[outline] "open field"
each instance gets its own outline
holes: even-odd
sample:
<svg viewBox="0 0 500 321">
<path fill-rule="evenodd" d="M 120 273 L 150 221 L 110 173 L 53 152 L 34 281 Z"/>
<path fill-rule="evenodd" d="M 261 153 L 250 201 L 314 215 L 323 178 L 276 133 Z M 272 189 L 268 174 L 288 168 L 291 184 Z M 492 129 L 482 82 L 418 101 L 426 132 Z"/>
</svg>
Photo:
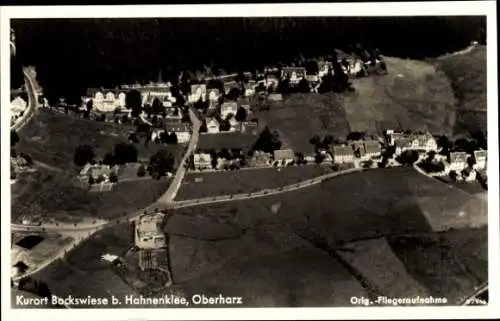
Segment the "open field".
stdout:
<svg viewBox="0 0 500 321">
<path fill-rule="evenodd" d="M 15 250 L 12 250 L 12 261 L 22 261 L 30 267 L 34 267 L 38 266 L 52 256 L 59 252 L 63 248 L 70 243 L 73 239 L 72 237 L 51 233 L 37 233 L 37 234 L 22 232 L 14 233 L 13 239 L 17 240 L 15 247 Z M 29 249 L 22 247 L 19 241 L 26 237 L 32 237 L 32 235 L 36 235 L 42 238 L 40 242 Z"/>
<path fill-rule="evenodd" d="M 344 98 L 343 105 L 352 131 L 366 131 L 372 133 L 378 132 L 382 129 L 377 124 L 383 122 L 392 123 L 402 128 L 416 131 L 421 130 L 428 130 L 433 133 L 451 133 L 455 122 L 454 105 L 455 101 L 451 87 L 445 74 L 426 62 L 387 57 L 385 59 L 389 74 L 384 76 L 376 76 L 354 79 L 353 84 L 356 90 L 354 94 L 348 95 Z"/>
<path fill-rule="evenodd" d="M 461 295 L 472 289 L 487 273 L 484 263 L 486 252 L 484 248 L 485 229 L 471 229 L 469 225 L 478 225 L 485 213 L 476 210 L 456 218 L 459 211 L 469 202 L 462 192 L 419 174 L 409 168 L 393 168 L 384 170 L 369 171 L 338 177 L 304 190 L 251 200 L 222 203 L 173 210 L 165 228 L 169 235 L 169 259 L 174 285 L 162 292 L 188 296 L 197 293 L 212 295 L 242 296 L 246 307 L 313 306 L 348 306 L 351 296 L 368 296 L 375 287 L 380 295 L 428 293 L 453 297 L 447 290 L 458 289 Z M 101 275 L 111 273 L 100 257 L 104 254 L 124 255 L 132 244 L 132 230 L 130 225 L 123 224 L 103 230 L 68 255 L 66 260 L 53 265 L 38 274 L 60 293 L 69 293 L 67 288 L 76 289 L 75 295 L 105 293 L 119 295 L 131 290 L 113 276 L 103 280 Z M 428 237 L 429 236 L 459 245 L 452 255 L 438 255 L 434 248 L 426 249 L 417 243 L 403 243 L 404 239 Z M 458 264 L 475 264 L 477 282 L 472 282 L 469 275 L 454 269 L 452 273 L 442 270 L 453 266 L 454 262 Z M 422 209 L 418 199 L 431 196 L 438 205 L 446 198 L 454 202 L 443 209 L 439 205 Z M 392 273 L 369 273 L 375 261 L 380 272 L 390 267 Z M 418 269 L 411 270 L 411 264 L 418 260 Z M 457 229 L 442 233 L 436 232 L 450 227 Z M 408 256 L 403 256 L 403 247 L 409 247 Z M 448 273 L 448 278 L 431 278 Z M 335 253 L 343 252 L 343 261 Z M 94 273 L 102 285 L 93 280 Z M 483 261 L 473 262 L 478 255 Z M 461 284 L 453 289 L 447 285 Z M 403 289 L 404 284 L 414 289 Z M 467 236 L 460 240 L 461 233 Z"/>
<path fill-rule="evenodd" d="M 252 115 L 260 120 L 272 130 L 277 130 L 280 135 L 280 139 L 283 144 L 283 148 L 291 148 L 298 152 L 312 152 L 313 148 L 309 141 L 316 134 L 322 137 L 327 134 L 332 136 L 337 139 L 345 139 L 350 130 L 349 124 L 346 118 L 346 113 L 342 107 L 341 96 L 331 94 L 293 94 L 287 97 L 281 104 L 273 106 L 269 111 L 259 111 Z"/>
<path fill-rule="evenodd" d="M 443 71 L 450 81 L 457 100 L 456 109 L 456 121 L 454 130 L 456 134 L 470 133 L 470 131 L 481 130 L 485 133 L 487 132 L 487 114 L 486 79 L 487 75 L 486 62 L 486 46 L 480 46 L 465 54 L 448 57 L 444 57 L 435 61 L 439 69 Z"/>
<path fill-rule="evenodd" d="M 73 158 L 75 148 L 79 145 L 87 144 L 93 147 L 95 153 L 97 158 L 103 157 L 106 152 L 112 152 L 115 144 L 121 141 L 127 140 L 130 127 L 120 127 L 105 123 L 87 120 L 83 120 L 56 114 L 52 114 L 42 111 L 40 111 L 22 129 L 19 134 L 21 140 L 16 149 L 22 152 L 28 153 L 34 159 L 50 165 L 66 169 L 74 167 Z"/>
<path fill-rule="evenodd" d="M 12 221 L 16 222 L 21 216 L 27 216 L 33 218 L 43 218 L 47 220 L 55 219 L 59 221 L 73 221 L 77 222 L 83 218 L 88 218 L 92 217 L 106 219 L 112 219 L 137 210 L 155 202 L 166 189 L 170 183 L 169 179 L 158 180 L 149 179 L 121 182 L 117 183 L 110 192 L 99 193 L 90 191 L 81 187 L 77 179 L 73 174 L 65 172 L 54 172 L 40 169 L 31 176 L 23 181 L 23 185 L 19 182 L 12 186 L 12 208 L 11 213 Z"/>
<path fill-rule="evenodd" d="M 388 241 L 394 252 L 405 265 L 409 274 L 430 290 L 430 294 L 436 297 L 445 297 L 452 303 L 458 303 L 463 297 L 474 293 L 474 287 L 479 286 L 488 281 L 488 250 L 487 227 L 477 229 L 468 229 L 452 230 L 442 233 L 424 236 L 399 236 L 389 237 Z"/>
<path fill-rule="evenodd" d="M 329 167 L 324 167 L 312 165 L 306 166 L 295 166 L 280 168 L 282 169 L 272 168 L 246 169 L 235 171 L 229 171 L 198 173 L 188 173 L 185 178 L 177 195 L 176 200 L 182 200 L 212 196 L 227 195 L 231 194 L 253 192 L 268 188 L 275 188 L 286 185 L 297 183 L 307 179 L 322 175 L 332 171 Z M 200 183 L 195 181 L 201 179 Z"/>
</svg>

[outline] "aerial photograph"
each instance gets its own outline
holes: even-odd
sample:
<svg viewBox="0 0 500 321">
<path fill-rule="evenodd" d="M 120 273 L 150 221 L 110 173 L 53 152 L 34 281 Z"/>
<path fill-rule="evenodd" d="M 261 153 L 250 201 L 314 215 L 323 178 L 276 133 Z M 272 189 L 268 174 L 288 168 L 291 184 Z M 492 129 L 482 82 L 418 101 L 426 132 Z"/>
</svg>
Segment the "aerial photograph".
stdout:
<svg viewBox="0 0 500 321">
<path fill-rule="evenodd" d="M 11 304 L 13 309 L 144 308 L 197 308 L 451 306 L 488 305 L 488 215 L 486 59 L 486 16 L 300 17 L 36 18 L 10 19 L 10 74 Z"/>
</svg>

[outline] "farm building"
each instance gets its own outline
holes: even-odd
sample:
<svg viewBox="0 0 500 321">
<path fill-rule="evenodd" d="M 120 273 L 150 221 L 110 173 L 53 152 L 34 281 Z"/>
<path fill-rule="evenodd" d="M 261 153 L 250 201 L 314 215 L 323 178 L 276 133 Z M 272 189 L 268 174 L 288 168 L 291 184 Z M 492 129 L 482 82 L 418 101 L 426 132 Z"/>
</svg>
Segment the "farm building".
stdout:
<svg viewBox="0 0 500 321">
<path fill-rule="evenodd" d="M 289 149 L 286 149 L 282 150 L 275 150 L 274 153 L 274 160 L 277 161 L 281 162 L 282 164 L 286 165 L 294 161 L 294 154 L 293 150 Z"/>
<path fill-rule="evenodd" d="M 396 149 L 396 154 L 400 154 L 402 152 L 406 150 L 429 151 L 433 150 L 437 150 L 437 143 L 434 137 L 430 133 L 416 134 L 396 133 L 388 134 L 389 138 L 389 144 L 394 146 Z"/>
<path fill-rule="evenodd" d="M 164 213 L 154 213 L 152 214 L 146 214 L 142 215 L 136 223 L 134 237 L 135 235 L 135 244 L 138 248 L 143 249 L 158 249 L 166 247 L 166 237 L 162 229 L 162 224 L 164 220 Z"/>
<path fill-rule="evenodd" d="M 332 151 L 334 159 L 334 163 L 352 163 L 354 160 L 354 151 L 352 147 L 350 146 L 333 146 Z"/>
<path fill-rule="evenodd" d="M 210 169 L 212 168 L 212 155 L 208 153 L 198 152 L 193 154 L 193 166 L 195 170 L 199 170 Z"/>
<path fill-rule="evenodd" d="M 225 102 L 221 104 L 220 114 L 222 119 L 226 119 L 229 115 L 236 115 L 238 107 L 238 104 L 235 102 Z"/>
</svg>

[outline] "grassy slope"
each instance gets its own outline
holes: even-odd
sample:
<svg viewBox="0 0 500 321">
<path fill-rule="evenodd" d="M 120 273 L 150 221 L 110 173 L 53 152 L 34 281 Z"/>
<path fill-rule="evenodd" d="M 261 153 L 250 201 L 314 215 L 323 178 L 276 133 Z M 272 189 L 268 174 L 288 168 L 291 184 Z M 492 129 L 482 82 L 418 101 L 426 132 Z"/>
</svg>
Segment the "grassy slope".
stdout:
<svg viewBox="0 0 500 321">
<path fill-rule="evenodd" d="M 283 168 L 279 171 L 275 168 L 257 169 L 251 169 L 238 171 L 209 173 L 191 173 L 187 174 L 177 195 L 176 200 L 192 199 L 194 198 L 252 192 L 268 188 L 274 188 L 285 185 L 292 184 L 327 173 L 329 168 L 317 166 L 295 166 Z M 195 178 L 202 178 L 203 182 L 195 182 Z"/>
<path fill-rule="evenodd" d="M 449 213 L 460 211 L 463 204 L 469 201 L 461 192 L 420 176 L 411 169 L 397 168 L 383 171 L 371 171 L 333 179 L 305 190 L 253 200 L 201 206 L 176 210 L 165 230 L 171 234 L 169 253 L 175 286 L 165 292 L 220 294 L 243 296 L 248 306 L 349 306 L 349 297 L 366 295 L 367 291 L 342 263 L 328 255 L 329 250 L 350 249 L 350 261 L 371 284 L 375 284 L 385 295 L 421 293 L 424 286 L 433 296 L 457 290 L 460 296 L 485 278 L 484 231 L 467 228 L 471 217 L 485 216 L 486 213 L 471 213 L 457 221 Z M 63 282 L 53 287 L 65 293 L 65 285 L 74 286 L 77 277 L 92 278 L 93 273 L 103 273 L 99 257 L 106 253 L 121 255 L 132 245 L 130 229 L 123 226 L 104 230 L 69 255 L 69 263 L 86 270 L 84 274 L 69 273 L 66 266 L 59 263 L 43 271 L 43 277 L 50 282 Z M 467 238 L 448 237 L 447 244 L 456 248 L 453 258 L 438 255 L 431 247 L 428 251 L 417 243 L 403 242 L 403 238 L 422 238 L 440 228 L 445 220 L 460 230 L 443 233 L 467 234 Z M 445 198 L 454 200 L 455 207 L 443 213 L 439 205 L 423 214 L 418 202 L 419 197 L 433 197 L 437 202 Z M 378 268 L 396 273 L 376 274 L 368 267 L 374 262 L 363 257 L 377 257 Z M 454 267 L 448 279 L 431 278 L 443 272 L 442 267 Z M 401 283 L 414 284 L 412 280 L 419 282 L 421 291 L 400 288 Z M 89 289 L 79 288 L 81 294 L 98 291 L 94 282 L 89 282 Z M 463 267 L 473 270 L 477 278 L 472 282 L 469 274 L 460 272 Z M 387 234 L 392 235 L 386 243 L 375 239 Z M 483 261 L 474 263 L 477 255 L 481 255 Z M 430 280 L 436 283 L 432 288 Z"/>
<path fill-rule="evenodd" d="M 317 134 L 321 136 L 328 134 L 340 139 L 345 139 L 346 135 L 350 132 L 349 124 L 346 118 L 346 113 L 342 107 L 340 95 L 331 94 L 292 94 L 284 99 L 282 103 L 272 105 L 269 111 L 257 112 L 253 115 L 270 127 L 270 129 L 278 131 L 284 148 L 291 148 L 298 152 L 310 152 L 314 150 L 309 142 L 310 138 Z"/>
<path fill-rule="evenodd" d="M 113 219 L 126 213 L 128 214 L 155 202 L 168 186 L 170 180 L 163 180 L 157 181 L 152 179 L 123 182 L 119 183 L 109 192 L 91 192 L 79 186 L 77 179 L 74 174 L 63 172 L 52 172 L 41 169 L 27 179 L 21 187 L 16 186 L 13 192 L 11 217 L 13 221 L 24 215 L 35 217 L 42 215 L 47 218 L 53 218 L 59 220 L 77 220 L 84 217 L 93 217 L 107 219 Z"/>
<path fill-rule="evenodd" d="M 467 134 L 472 130 L 481 130 L 486 133 L 487 131 L 486 111 L 487 107 L 486 86 L 486 46 L 480 46 L 470 52 L 460 55 L 444 57 L 433 62 L 446 74 L 449 79 L 457 100 L 456 108 L 457 112 L 456 123 L 454 130 L 456 134 Z"/>
<path fill-rule="evenodd" d="M 453 111 L 454 99 L 452 90 L 445 75 L 433 66 L 425 62 L 386 57 L 386 61 L 389 74 L 384 76 L 376 76 L 356 79 L 352 82 L 356 90 L 354 94 L 346 96 L 343 103 L 351 129 L 355 131 L 361 131 L 376 132 L 381 130 L 376 125 L 380 122 L 385 122 L 395 127 L 400 126 L 405 129 L 418 130 L 428 130 L 434 133 L 450 133 L 454 123 Z"/>
</svg>

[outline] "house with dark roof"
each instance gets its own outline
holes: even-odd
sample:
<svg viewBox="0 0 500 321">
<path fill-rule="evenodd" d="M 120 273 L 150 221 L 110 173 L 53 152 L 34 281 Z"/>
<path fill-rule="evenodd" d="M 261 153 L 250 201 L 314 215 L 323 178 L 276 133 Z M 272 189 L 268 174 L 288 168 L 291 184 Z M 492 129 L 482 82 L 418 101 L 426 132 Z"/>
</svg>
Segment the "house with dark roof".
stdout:
<svg viewBox="0 0 500 321">
<path fill-rule="evenodd" d="M 350 146 L 344 146 L 334 145 L 332 149 L 333 159 L 334 163 L 350 163 L 354 162 L 354 151 L 352 147 Z"/>
</svg>

